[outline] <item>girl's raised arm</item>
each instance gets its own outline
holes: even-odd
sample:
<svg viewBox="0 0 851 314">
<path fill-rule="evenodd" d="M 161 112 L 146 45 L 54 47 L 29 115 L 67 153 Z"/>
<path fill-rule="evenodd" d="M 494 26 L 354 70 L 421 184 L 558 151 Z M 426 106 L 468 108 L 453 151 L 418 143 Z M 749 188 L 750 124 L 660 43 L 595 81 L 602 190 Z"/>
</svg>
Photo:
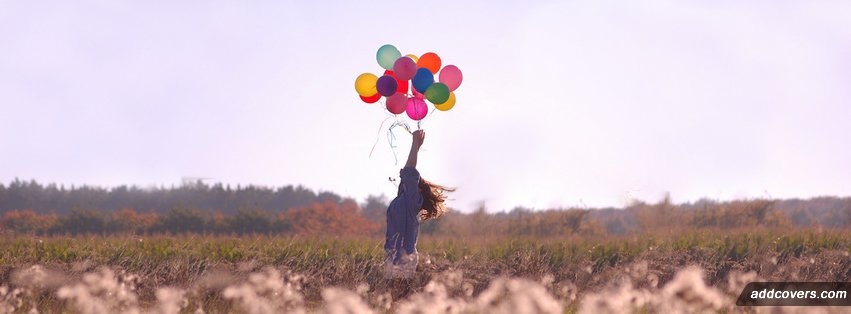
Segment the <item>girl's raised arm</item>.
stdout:
<svg viewBox="0 0 851 314">
<path fill-rule="evenodd" d="M 416 168 L 418 153 L 420 146 L 423 144 L 425 135 L 423 130 L 417 130 L 412 133 L 413 140 L 412 144 L 407 161 L 404 167 L 409 167 Z"/>
</svg>

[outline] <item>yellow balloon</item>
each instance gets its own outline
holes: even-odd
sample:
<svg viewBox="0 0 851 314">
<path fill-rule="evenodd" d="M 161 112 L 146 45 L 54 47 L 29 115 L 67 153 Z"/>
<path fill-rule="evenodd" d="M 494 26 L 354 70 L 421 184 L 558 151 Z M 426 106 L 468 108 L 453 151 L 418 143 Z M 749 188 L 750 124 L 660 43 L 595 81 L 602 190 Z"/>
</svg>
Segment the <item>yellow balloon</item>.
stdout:
<svg viewBox="0 0 851 314">
<path fill-rule="evenodd" d="M 356 78 L 355 84 L 355 88 L 357 92 L 360 96 L 369 97 L 375 95 L 377 91 L 376 85 L 378 78 L 376 75 L 369 73 L 363 73 Z"/>
<path fill-rule="evenodd" d="M 404 56 L 408 57 L 414 61 L 415 63 L 418 62 L 418 57 L 416 55 L 410 54 L 408 54 Z"/>
<path fill-rule="evenodd" d="M 435 104 L 435 108 L 442 111 L 447 111 L 453 108 L 456 102 L 456 97 L 454 93 L 455 92 L 451 92 L 447 101 L 442 104 Z"/>
</svg>

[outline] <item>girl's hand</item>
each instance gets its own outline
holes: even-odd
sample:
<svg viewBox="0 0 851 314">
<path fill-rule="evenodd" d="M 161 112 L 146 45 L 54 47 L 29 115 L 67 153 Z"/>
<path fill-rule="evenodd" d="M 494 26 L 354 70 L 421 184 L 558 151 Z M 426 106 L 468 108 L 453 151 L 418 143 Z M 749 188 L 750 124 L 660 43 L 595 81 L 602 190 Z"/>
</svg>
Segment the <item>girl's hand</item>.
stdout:
<svg viewBox="0 0 851 314">
<path fill-rule="evenodd" d="M 418 148 L 423 144 L 425 135 L 424 130 L 417 130 L 412 133 L 413 141 L 413 145 L 417 147 Z"/>
</svg>

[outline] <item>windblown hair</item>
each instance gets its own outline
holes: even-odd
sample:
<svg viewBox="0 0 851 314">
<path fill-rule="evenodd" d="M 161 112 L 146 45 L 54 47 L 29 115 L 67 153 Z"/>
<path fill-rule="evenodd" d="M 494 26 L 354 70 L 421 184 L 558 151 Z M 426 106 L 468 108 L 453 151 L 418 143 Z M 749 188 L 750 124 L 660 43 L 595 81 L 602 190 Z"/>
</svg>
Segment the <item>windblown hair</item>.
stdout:
<svg viewBox="0 0 851 314">
<path fill-rule="evenodd" d="M 443 215 L 447 210 L 447 209 L 444 203 L 447 198 L 446 192 L 454 192 L 456 188 L 451 188 L 436 184 L 422 178 L 421 177 L 418 184 L 423 200 L 422 207 L 419 213 L 421 220 L 435 219 Z"/>
</svg>

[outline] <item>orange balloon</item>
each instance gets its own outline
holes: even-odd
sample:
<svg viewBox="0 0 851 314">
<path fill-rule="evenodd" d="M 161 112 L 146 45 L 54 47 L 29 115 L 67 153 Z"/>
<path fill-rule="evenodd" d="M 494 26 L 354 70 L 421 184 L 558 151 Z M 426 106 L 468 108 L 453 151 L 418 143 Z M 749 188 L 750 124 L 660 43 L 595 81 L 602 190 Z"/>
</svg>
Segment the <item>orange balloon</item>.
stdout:
<svg viewBox="0 0 851 314">
<path fill-rule="evenodd" d="M 441 61 L 440 57 L 436 54 L 432 52 L 429 52 L 424 54 L 418 59 L 417 63 L 417 67 L 421 68 L 425 68 L 434 74 L 435 74 L 440 70 L 441 66 Z"/>
</svg>

